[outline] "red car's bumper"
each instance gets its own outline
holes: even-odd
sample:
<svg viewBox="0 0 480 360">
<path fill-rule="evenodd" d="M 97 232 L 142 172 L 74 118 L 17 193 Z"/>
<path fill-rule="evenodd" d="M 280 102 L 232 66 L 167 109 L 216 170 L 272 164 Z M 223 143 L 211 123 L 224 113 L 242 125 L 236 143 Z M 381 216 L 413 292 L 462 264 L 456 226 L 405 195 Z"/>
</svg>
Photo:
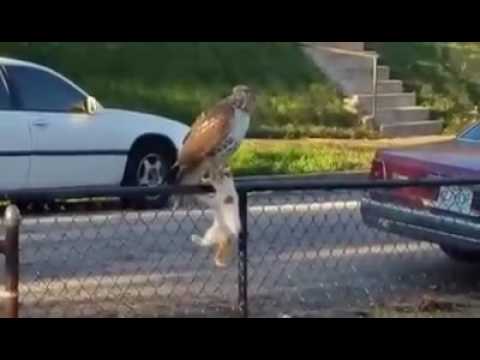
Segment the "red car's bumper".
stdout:
<svg viewBox="0 0 480 360">
<path fill-rule="evenodd" d="M 472 217 L 461 217 L 450 213 L 412 207 L 376 197 L 365 197 L 361 203 L 361 213 L 364 223 L 368 226 L 415 240 L 432 242 L 441 245 L 452 246 L 467 251 L 480 251 L 480 219 Z"/>
</svg>

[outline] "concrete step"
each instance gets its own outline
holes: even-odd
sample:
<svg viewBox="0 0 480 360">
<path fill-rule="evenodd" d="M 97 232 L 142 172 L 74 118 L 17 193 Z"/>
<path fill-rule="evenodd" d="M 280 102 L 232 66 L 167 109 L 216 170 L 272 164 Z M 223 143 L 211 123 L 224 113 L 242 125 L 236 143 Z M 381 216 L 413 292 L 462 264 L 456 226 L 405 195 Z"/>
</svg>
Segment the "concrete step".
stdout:
<svg viewBox="0 0 480 360">
<path fill-rule="evenodd" d="M 390 67 L 388 66 L 381 65 L 377 66 L 377 76 L 378 80 L 389 80 L 390 76 Z"/>
<path fill-rule="evenodd" d="M 371 71 L 366 70 L 354 69 L 347 69 L 342 72 L 337 72 L 335 75 L 335 80 L 341 87 L 347 95 L 364 94 L 373 94 L 373 82 L 372 78 Z M 381 89 L 377 88 L 377 94 L 382 93 Z"/>
<path fill-rule="evenodd" d="M 416 93 L 387 93 L 385 94 L 377 94 L 376 104 L 377 110 L 382 109 L 388 108 L 405 107 L 416 106 Z M 373 110 L 373 94 L 358 94 L 358 99 L 359 109 L 368 114 L 371 114 Z"/>
<path fill-rule="evenodd" d="M 362 52 L 352 54 L 351 52 L 342 49 L 318 47 L 319 46 L 311 46 L 307 47 L 303 47 L 303 51 L 307 53 L 320 68 L 326 67 L 326 71 L 333 67 L 333 70 L 340 69 L 372 69 L 373 65 L 372 58 L 366 55 Z"/>
<path fill-rule="evenodd" d="M 304 51 L 314 62 L 331 80 L 337 84 L 345 94 L 350 95 L 358 93 L 373 93 L 373 63 L 371 59 L 364 56 L 354 55 L 347 53 L 343 50 L 322 48 L 318 47 L 305 47 Z"/>
<path fill-rule="evenodd" d="M 420 136 L 437 135 L 442 132 L 442 126 L 443 122 L 439 120 L 434 121 L 432 120 L 426 120 L 428 121 L 409 122 L 396 124 L 386 125 L 382 125 L 380 128 L 380 132 L 382 136 L 391 138 L 394 137 L 403 137 Z"/>
<path fill-rule="evenodd" d="M 348 94 L 373 94 L 373 79 L 371 69 L 358 68 L 356 69 L 343 69 L 343 71 L 336 73 L 337 81 L 344 85 L 344 87 L 348 89 Z M 403 82 L 400 80 L 378 80 L 377 85 L 377 94 L 399 93 L 403 93 Z"/>
<path fill-rule="evenodd" d="M 373 81 L 372 72 L 370 69 L 360 68 L 355 69 L 343 69 L 341 73 L 339 70 L 335 75 L 336 77 L 336 82 L 340 84 L 345 89 L 347 94 L 351 95 L 358 94 L 373 94 Z M 403 93 L 403 82 L 399 80 L 378 80 L 377 85 L 377 94 Z"/>
<path fill-rule="evenodd" d="M 319 46 L 335 48 L 353 51 L 364 51 L 365 47 L 365 43 L 363 42 L 315 42 L 309 44 L 314 44 Z"/>
<path fill-rule="evenodd" d="M 410 106 L 406 107 L 387 108 L 378 110 L 376 116 L 376 122 L 379 124 L 385 125 L 401 123 L 412 122 L 416 122 L 428 120 L 430 115 L 430 112 L 428 108 L 417 106 Z"/>
<path fill-rule="evenodd" d="M 366 72 L 371 79 L 373 75 L 373 63 L 371 57 L 360 55 L 362 54 L 375 54 L 375 52 L 366 52 L 364 51 L 358 55 L 354 55 L 341 49 L 320 47 L 316 46 L 306 46 L 303 49 L 306 54 L 314 61 L 314 63 L 324 71 L 336 73 L 341 72 L 350 72 L 352 77 L 356 73 L 362 73 Z M 390 70 L 389 66 L 381 65 L 377 65 L 377 79 L 381 81 L 390 80 Z"/>
<path fill-rule="evenodd" d="M 379 80 L 377 83 L 377 92 L 380 93 L 399 93 L 403 92 L 403 82 L 400 80 Z"/>
<path fill-rule="evenodd" d="M 362 94 L 373 94 L 373 63 L 370 58 L 362 56 L 354 56 L 338 51 L 333 51 L 323 48 L 305 49 L 305 51 L 322 71 L 332 80 L 338 84 L 347 95 Z M 403 83 L 399 80 L 389 80 L 390 70 L 388 66 L 377 66 L 377 79 L 379 87 L 378 93 L 401 93 L 403 90 Z"/>
</svg>

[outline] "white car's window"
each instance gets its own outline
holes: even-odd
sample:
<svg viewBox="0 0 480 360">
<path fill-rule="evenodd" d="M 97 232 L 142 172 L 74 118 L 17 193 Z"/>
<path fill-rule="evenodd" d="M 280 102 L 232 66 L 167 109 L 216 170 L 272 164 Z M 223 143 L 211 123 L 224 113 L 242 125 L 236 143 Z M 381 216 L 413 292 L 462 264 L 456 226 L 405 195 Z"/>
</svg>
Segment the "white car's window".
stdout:
<svg viewBox="0 0 480 360">
<path fill-rule="evenodd" d="M 5 110 L 10 109 L 11 101 L 10 103 L 10 98 L 6 82 L 1 72 L 0 73 L 0 110 Z"/>
<path fill-rule="evenodd" d="M 21 66 L 6 66 L 9 78 L 13 85 L 20 106 L 22 110 L 33 111 L 71 112 L 74 107 L 82 103 L 84 96 L 77 90 L 60 78 L 42 70 Z"/>
<path fill-rule="evenodd" d="M 476 141 L 480 141 L 480 124 L 477 125 L 471 128 L 460 137 L 461 140 Z"/>
</svg>

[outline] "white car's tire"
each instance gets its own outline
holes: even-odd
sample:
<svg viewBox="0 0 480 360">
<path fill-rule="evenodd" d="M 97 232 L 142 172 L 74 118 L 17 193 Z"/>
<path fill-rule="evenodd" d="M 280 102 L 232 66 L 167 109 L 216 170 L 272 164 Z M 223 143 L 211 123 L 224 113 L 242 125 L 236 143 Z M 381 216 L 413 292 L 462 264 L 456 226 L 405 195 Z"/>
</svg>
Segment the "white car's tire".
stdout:
<svg viewBox="0 0 480 360">
<path fill-rule="evenodd" d="M 174 160 L 168 148 L 162 144 L 156 144 L 152 142 L 147 142 L 136 147 L 129 156 L 127 163 L 123 184 L 124 186 L 141 187 L 152 187 L 161 186 L 165 177 L 169 170 Z M 163 207 L 167 205 L 169 200 L 169 194 L 163 194 L 155 196 L 142 198 L 143 199 L 131 199 L 125 201 L 130 205 L 145 207 L 147 205 L 151 205 L 155 207 Z"/>
</svg>

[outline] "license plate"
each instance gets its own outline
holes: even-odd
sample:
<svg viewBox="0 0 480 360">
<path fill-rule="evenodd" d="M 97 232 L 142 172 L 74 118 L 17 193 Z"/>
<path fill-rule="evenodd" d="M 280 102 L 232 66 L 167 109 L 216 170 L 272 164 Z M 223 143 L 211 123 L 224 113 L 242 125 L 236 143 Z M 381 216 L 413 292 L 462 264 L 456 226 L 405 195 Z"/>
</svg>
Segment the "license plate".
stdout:
<svg viewBox="0 0 480 360">
<path fill-rule="evenodd" d="M 459 187 L 452 186 L 450 187 L 441 187 L 438 198 L 436 202 L 434 202 L 434 206 L 441 209 L 464 214 L 470 214 L 473 200 L 473 191 L 471 190 Z"/>
</svg>

